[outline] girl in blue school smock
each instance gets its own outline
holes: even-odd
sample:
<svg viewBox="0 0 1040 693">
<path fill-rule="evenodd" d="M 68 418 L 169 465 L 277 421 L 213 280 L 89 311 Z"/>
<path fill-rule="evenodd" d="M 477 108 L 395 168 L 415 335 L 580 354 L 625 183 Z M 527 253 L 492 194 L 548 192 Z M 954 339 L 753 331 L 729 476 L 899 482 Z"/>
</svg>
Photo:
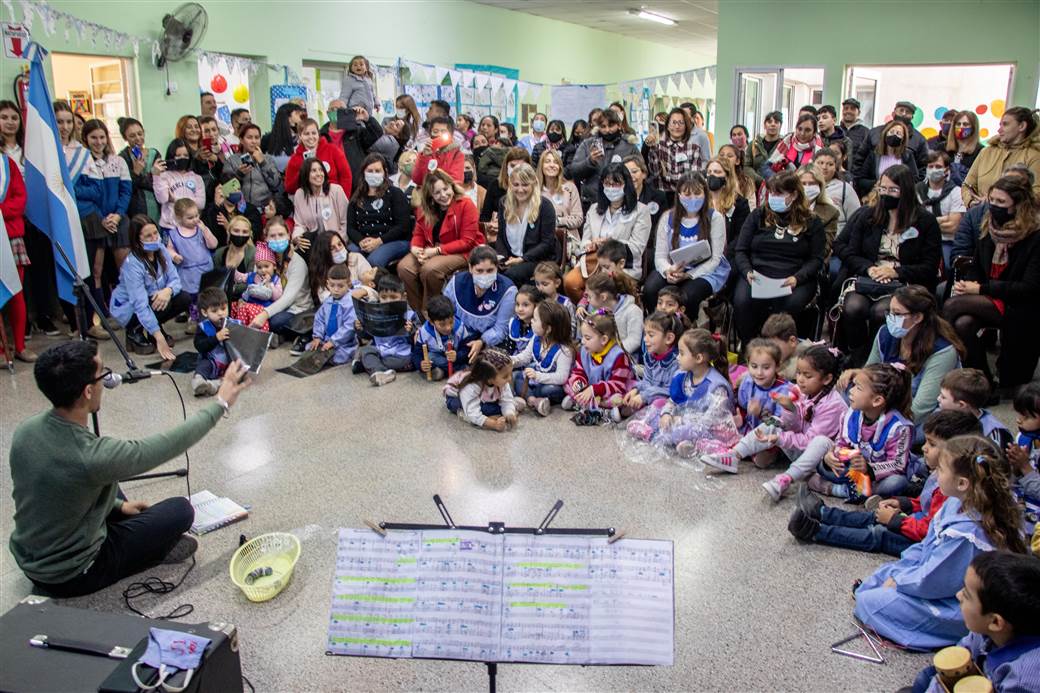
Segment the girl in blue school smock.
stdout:
<svg viewBox="0 0 1040 693">
<path fill-rule="evenodd" d="M 941 455 L 937 472 L 939 488 L 948 498 L 932 521 L 923 541 L 905 550 L 899 560 L 882 566 L 856 590 L 855 616 L 883 637 L 907 648 L 930 650 L 954 644 L 968 633 L 955 595 L 964 585 L 964 575 L 973 558 L 983 551 L 1001 550 L 1024 553 L 1026 549 L 1021 533 L 1021 514 L 1009 490 L 1009 466 L 1002 452 L 989 440 L 980 436 L 959 436 L 948 441 Z"/>
</svg>

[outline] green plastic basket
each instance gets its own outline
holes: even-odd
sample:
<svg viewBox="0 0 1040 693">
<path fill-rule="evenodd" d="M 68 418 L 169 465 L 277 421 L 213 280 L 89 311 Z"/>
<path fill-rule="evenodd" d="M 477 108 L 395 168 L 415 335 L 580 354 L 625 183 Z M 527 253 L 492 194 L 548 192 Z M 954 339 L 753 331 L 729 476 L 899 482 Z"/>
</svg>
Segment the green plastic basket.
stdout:
<svg viewBox="0 0 1040 693">
<path fill-rule="evenodd" d="M 300 555 L 301 545 L 299 540 L 295 535 L 287 533 L 269 533 L 257 537 L 244 544 L 236 551 L 231 560 L 229 570 L 232 582 L 239 587 L 250 601 L 261 602 L 272 599 L 288 584 Z M 254 569 L 271 567 L 271 574 L 263 576 L 249 582 L 246 578 Z"/>
</svg>

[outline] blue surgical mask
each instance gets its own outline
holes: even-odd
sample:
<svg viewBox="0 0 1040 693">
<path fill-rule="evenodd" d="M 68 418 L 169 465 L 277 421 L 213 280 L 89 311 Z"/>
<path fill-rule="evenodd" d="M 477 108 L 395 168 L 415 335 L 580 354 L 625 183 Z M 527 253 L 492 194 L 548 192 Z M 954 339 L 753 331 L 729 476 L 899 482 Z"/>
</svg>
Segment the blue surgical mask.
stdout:
<svg viewBox="0 0 1040 693">
<path fill-rule="evenodd" d="M 624 187 L 604 186 L 603 189 L 604 195 L 608 201 L 613 202 L 619 201 L 624 197 L 625 191 Z"/>
<path fill-rule="evenodd" d="M 472 274 L 474 285 L 479 289 L 486 290 L 494 285 L 497 280 L 497 272 L 486 274 Z"/>
<path fill-rule="evenodd" d="M 545 121 L 535 120 L 532 124 L 532 130 L 536 133 L 541 133 L 545 131 L 546 125 Z"/>
<path fill-rule="evenodd" d="M 698 213 L 703 207 L 705 199 L 704 197 L 690 197 L 680 196 L 680 201 L 687 213 L 694 214 Z"/>
<path fill-rule="evenodd" d="M 145 251 L 152 252 L 156 252 L 161 251 L 162 245 L 161 241 L 155 241 L 153 242 L 143 242 L 142 247 Z"/>
<path fill-rule="evenodd" d="M 788 211 L 789 205 L 784 195 L 770 194 L 768 196 L 768 204 L 771 210 L 777 213 L 782 213 Z"/>
<path fill-rule="evenodd" d="M 269 248 L 275 253 L 284 253 L 289 247 L 289 239 L 275 239 L 267 242 Z"/>
<path fill-rule="evenodd" d="M 890 313 L 886 315 L 886 326 L 892 337 L 899 339 L 906 336 L 909 332 L 909 328 L 905 328 L 906 316 L 902 315 L 894 315 Z"/>
</svg>

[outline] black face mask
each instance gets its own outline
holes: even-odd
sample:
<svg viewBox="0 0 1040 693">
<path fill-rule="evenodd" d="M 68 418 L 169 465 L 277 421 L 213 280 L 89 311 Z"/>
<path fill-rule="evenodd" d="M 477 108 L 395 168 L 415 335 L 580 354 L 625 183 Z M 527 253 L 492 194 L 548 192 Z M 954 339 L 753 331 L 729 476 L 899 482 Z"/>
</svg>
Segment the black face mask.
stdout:
<svg viewBox="0 0 1040 693">
<path fill-rule="evenodd" d="M 885 141 L 887 146 L 894 148 L 899 147 L 903 141 L 901 137 L 894 135 L 887 135 Z"/>
<path fill-rule="evenodd" d="M 722 189 L 725 185 L 726 180 L 725 177 L 715 176 L 708 175 L 707 178 L 707 184 L 710 191 L 717 191 Z"/>
<path fill-rule="evenodd" d="M 619 130 L 612 133 L 601 133 L 601 137 L 605 142 L 610 143 L 615 143 L 619 141 L 621 137 L 621 132 Z"/>
<path fill-rule="evenodd" d="M 880 195 L 879 197 L 882 208 L 887 211 L 891 211 L 898 208 L 901 199 L 902 198 L 890 195 Z"/>
<path fill-rule="evenodd" d="M 463 182 L 468 185 L 472 183 L 474 178 L 474 172 L 470 170 L 471 171 L 464 171 Z"/>
<path fill-rule="evenodd" d="M 549 141 L 554 144 L 560 142 L 563 138 L 563 134 L 559 132 L 555 131 L 549 131 L 546 136 Z"/>
<path fill-rule="evenodd" d="M 234 235 L 230 235 L 229 238 L 230 243 L 236 247 L 242 247 L 246 245 L 250 239 L 250 236 Z"/>
<path fill-rule="evenodd" d="M 900 115 L 896 116 L 893 116 L 893 120 L 895 120 L 903 123 L 908 125 L 912 124 L 911 123 L 912 118 L 904 115 Z"/>
<path fill-rule="evenodd" d="M 175 158 L 175 170 L 180 171 L 188 171 L 190 168 L 190 163 L 191 163 L 189 158 Z"/>
<path fill-rule="evenodd" d="M 1014 211 L 1010 208 L 1000 207 L 990 204 L 989 209 L 991 220 L 997 227 L 1002 227 L 1009 223 L 1014 217 Z"/>
<path fill-rule="evenodd" d="M 480 147 L 476 147 L 471 150 L 476 161 L 480 161 L 479 160 L 481 156 L 488 148 L 488 146 L 484 146 Z"/>
</svg>

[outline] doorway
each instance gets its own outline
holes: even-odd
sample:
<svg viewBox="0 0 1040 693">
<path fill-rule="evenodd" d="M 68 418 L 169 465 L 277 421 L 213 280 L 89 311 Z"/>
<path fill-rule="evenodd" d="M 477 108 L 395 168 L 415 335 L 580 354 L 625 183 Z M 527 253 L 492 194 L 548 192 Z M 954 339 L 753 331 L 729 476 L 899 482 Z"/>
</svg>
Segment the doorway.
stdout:
<svg viewBox="0 0 1040 693">
<path fill-rule="evenodd" d="M 106 124 L 115 151 L 121 150 L 125 145 L 119 133 L 118 119 L 125 116 L 138 117 L 138 105 L 134 87 L 132 59 L 116 57 L 62 53 L 51 53 L 54 82 L 54 98 L 68 101 L 73 111 L 80 114 L 86 119 L 97 118 Z"/>
<path fill-rule="evenodd" d="M 786 131 L 793 129 L 792 118 L 803 105 L 816 104 L 822 101 L 824 71 L 822 67 L 785 67 L 737 68 L 735 93 L 737 118 L 748 130 L 752 138 L 760 134 L 764 118 L 770 112 L 781 111 Z"/>
</svg>

